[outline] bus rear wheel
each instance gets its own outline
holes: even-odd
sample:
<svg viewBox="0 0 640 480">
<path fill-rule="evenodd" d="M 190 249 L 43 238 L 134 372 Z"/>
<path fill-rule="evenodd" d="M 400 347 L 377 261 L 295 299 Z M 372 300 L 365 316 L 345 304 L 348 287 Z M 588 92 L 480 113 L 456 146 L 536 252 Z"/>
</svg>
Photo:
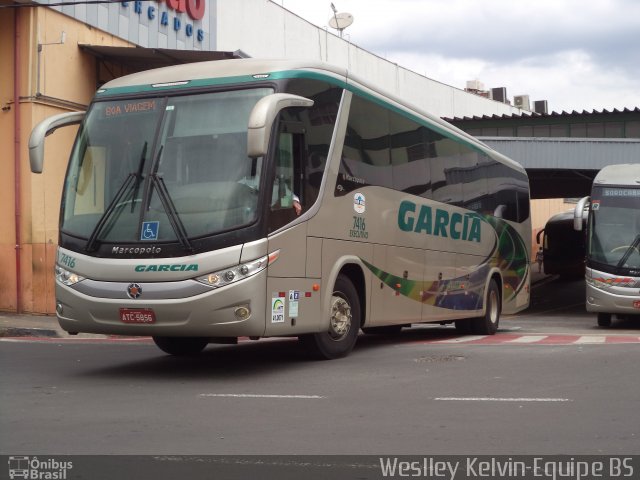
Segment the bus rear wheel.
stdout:
<svg viewBox="0 0 640 480">
<path fill-rule="evenodd" d="M 359 298 L 357 292 L 350 279 L 343 275 L 338 275 L 332 294 L 329 315 L 329 327 L 327 331 L 313 334 L 299 336 L 302 346 L 315 358 L 322 359 L 334 359 L 343 357 L 349 354 L 355 345 L 360 327 L 361 313 Z"/>
<path fill-rule="evenodd" d="M 209 339 L 205 337 L 164 337 L 154 336 L 153 339 L 155 343 L 162 351 L 171 355 L 180 356 L 194 355 L 199 353 L 209 344 Z"/>
<path fill-rule="evenodd" d="M 457 332 L 463 335 L 467 335 L 473 333 L 473 324 L 471 323 L 475 320 L 467 319 L 463 319 L 461 320 L 455 320 L 455 327 Z"/>
<path fill-rule="evenodd" d="M 489 284 L 486 300 L 486 308 L 484 316 L 474 319 L 471 323 L 472 333 L 480 335 L 492 335 L 496 333 L 498 328 L 501 311 L 501 297 L 498 285 L 496 281 L 492 279 Z"/>
</svg>

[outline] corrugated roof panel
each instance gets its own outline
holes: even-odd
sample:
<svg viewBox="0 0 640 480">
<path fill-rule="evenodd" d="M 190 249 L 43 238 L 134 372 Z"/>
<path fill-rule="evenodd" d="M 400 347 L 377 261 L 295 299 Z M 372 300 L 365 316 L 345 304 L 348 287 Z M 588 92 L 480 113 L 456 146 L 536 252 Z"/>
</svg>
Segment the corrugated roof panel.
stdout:
<svg viewBox="0 0 640 480">
<path fill-rule="evenodd" d="M 468 117 L 470 116 L 450 118 L 444 118 L 445 121 L 451 122 L 475 120 L 516 119 L 532 117 L 538 119 L 548 117 L 578 117 L 594 115 L 629 113 L 640 113 L 640 107 L 635 107 L 631 109 L 625 107 L 624 109 L 620 110 L 616 108 L 611 111 L 604 109 L 600 111 L 594 109 L 590 111 L 584 110 L 582 112 L 574 111 L 571 112 L 563 111 L 559 113 L 555 111 L 547 114 L 540 114 L 540 113 L 524 111 L 520 113 L 509 115 L 504 114 L 500 115 L 487 115 Z"/>
<path fill-rule="evenodd" d="M 627 163 L 640 164 L 640 139 L 595 139 L 555 138 L 497 137 L 479 137 L 479 139 L 497 151 L 518 162 L 527 169 L 580 169 L 599 170 L 607 165 Z"/>
</svg>

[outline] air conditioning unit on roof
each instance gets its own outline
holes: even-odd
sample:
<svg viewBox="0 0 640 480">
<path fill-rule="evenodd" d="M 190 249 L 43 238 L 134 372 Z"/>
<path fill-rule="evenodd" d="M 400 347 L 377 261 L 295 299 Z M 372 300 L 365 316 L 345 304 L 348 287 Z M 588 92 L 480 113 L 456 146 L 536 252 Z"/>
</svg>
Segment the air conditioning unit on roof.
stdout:
<svg viewBox="0 0 640 480">
<path fill-rule="evenodd" d="M 492 88 L 491 91 L 491 99 L 504 103 L 508 102 L 507 97 L 506 87 L 500 87 L 496 88 Z"/>
<path fill-rule="evenodd" d="M 534 112 L 541 114 L 548 114 L 548 104 L 547 100 L 537 100 L 539 101 L 534 101 Z"/>
<path fill-rule="evenodd" d="M 484 85 L 481 81 L 477 80 L 466 81 L 466 89 L 469 90 L 473 90 L 480 91 L 484 90 Z"/>
<path fill-rule="evenodd" d="M 517 95 L 515 96 L 514 97 L 514 106 L 521 109 L 530 111 L 530 100 L 529 95 Z"/>
</svg>

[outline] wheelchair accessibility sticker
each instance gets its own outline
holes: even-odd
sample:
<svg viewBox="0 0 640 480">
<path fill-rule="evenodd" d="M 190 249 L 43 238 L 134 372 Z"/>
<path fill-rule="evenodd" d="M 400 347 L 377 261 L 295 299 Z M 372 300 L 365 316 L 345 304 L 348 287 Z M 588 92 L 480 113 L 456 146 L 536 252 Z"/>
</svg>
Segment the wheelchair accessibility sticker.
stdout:
<svg viewBox="0 0 640 480">
<path fill-rule="evenodd" d="M 159 221 L 149 221 L 147 222 L 143 222 L 141 232 L 140 240 L 145 241 L 154 241 L 158 239 L 159 225 Z"/>
</svg>

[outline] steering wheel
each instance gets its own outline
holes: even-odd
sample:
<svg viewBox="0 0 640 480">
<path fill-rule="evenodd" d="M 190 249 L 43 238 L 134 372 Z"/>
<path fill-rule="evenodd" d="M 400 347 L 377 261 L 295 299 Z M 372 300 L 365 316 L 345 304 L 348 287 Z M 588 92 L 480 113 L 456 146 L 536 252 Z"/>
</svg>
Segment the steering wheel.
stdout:
<svg viewBox="0 0 640 480">
<path fill-rule="evenodd" d="M 136 198 L 134 199 L 130 199 L 120 202 L 116 205 L 116 208 L 125 206 L 132 203 L 133 202 L 134 204 L 143 202 L 141 198 Z"/>
<path fill-rule="evenodd" d="M 640 254 L 640 250 L 636 247 L 634 247 L 630 245 L 622 245 L 620 246 L 619 246 L 610 250 L 610 253 L 614 253 L 623 250 L 621 251 L 626 251 L 631 248 L 637 253 Z"/>
<path fill-rule="evenodd" d="M 238 185 L 240 185 L 249 191 L 251 194 L 256 195 L 258 194 L 258 190 L 259 191 L 257 186 L 252 185 L 242 182 L 237 182 Z"/>
</svg>

